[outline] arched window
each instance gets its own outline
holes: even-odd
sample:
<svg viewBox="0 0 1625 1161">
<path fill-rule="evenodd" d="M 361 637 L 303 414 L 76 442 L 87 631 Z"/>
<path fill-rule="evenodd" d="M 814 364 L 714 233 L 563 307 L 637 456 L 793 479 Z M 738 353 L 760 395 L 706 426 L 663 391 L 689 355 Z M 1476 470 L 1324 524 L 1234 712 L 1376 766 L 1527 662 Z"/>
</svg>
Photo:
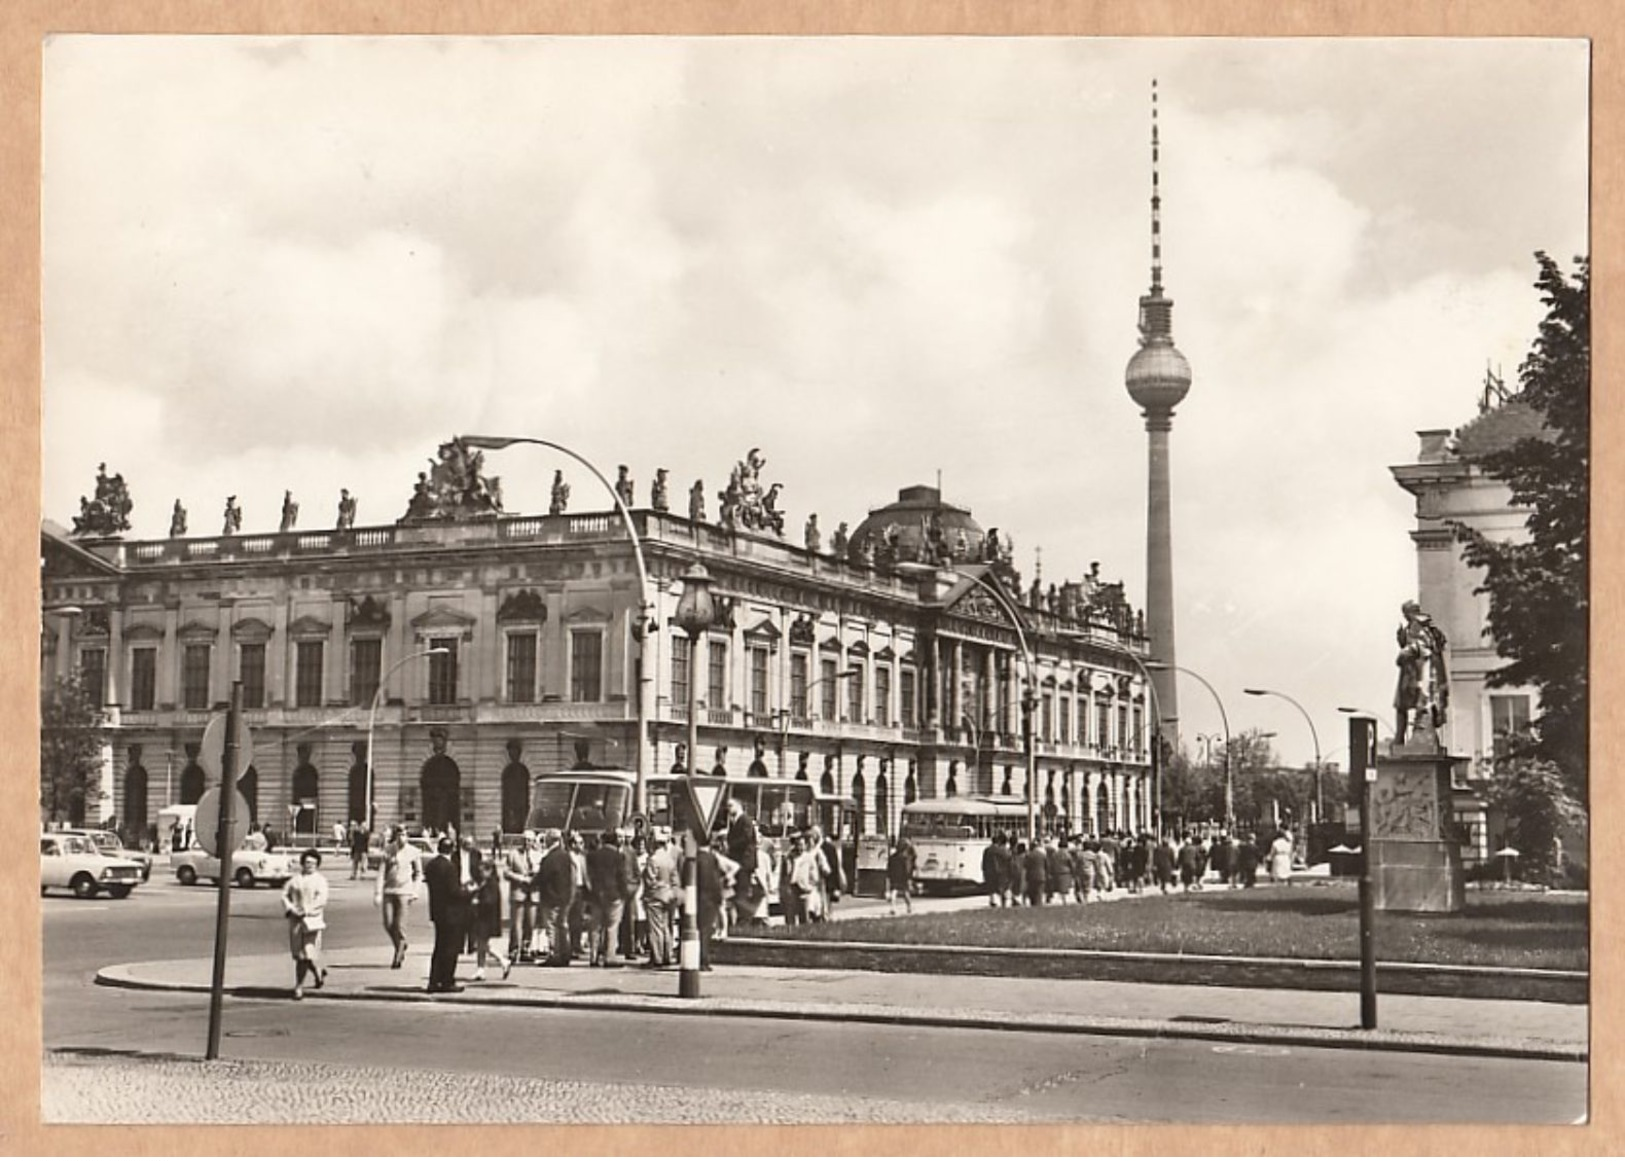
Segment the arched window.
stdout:
<svg viewBox="0 0 1625 1161">
<path fill-rule="evenodd" d="M 251 763 L 239 778 L 237 787 L 248 806 L 248 817 L 251 822 L 257 822 L 261 821 L 258 809 L 258 775 L 255 767 Z"/>
<path fill-rule="evenodd" d="M 137 844 L 146 837 L 148 822 L 148 775 L 143 766 L 136 764 L 127 769 L 124 780 L 123 815 L 127 840 Z"/>
<path fill-rule="evenodd" d="M 368 820 L 367 797 L 367 766 L 364 759 L 359 759 L 351 765 L 348 776 L 347 813 L 345 822 L 356 821 L 365 824 Z"/>
<path fill-rule="evenodd" d="M 180 801 L 182 805 L 196 804 L 203 794 L 205 783 L 205 775 L 203 769 L 195 762 L 191 762 L 182 770 L 180 785 Z"/>
<path fill-rule="evenodd" d="M 455 761 L 445 754 L 434 754 L 423 766 L 420 780 L 422 807 L 422 825 L 442 832 L 450 826 L 462 827 L 460 769 Z"/>
<path fill-rule="evenodd" d="M 530 772 L 524 764 L 516 761 L 508 764 L 501 775 L 501 806 L 502 830 L 506 833 L 518 833 L 524 830 L 530 807 Z"/>
<path fill-rule="evenodd" d="M 907 777 L 905 782 L 904 795 L 905 804 L 911 803 L 917 800 L 919 796 L 918 791 L 918 783 L 916 775 L 911 772 Z"/>
<path fill-rule="evenodd" d="M 300 810 L 293 814 L 291 829 L 295 834 L 314 834 L 317 828 L 318 772 L 314 766 L 307 762 L 297 766 L 292 775 L 291 804 L 299 806 Z"/>
<path fill-rule="evenodd" d="M 820 781 L 820 789 L 821 793 L 831 795 L 835 793 L 835 788 L 833 775 L 831 771 L 826 769 L 821 776 Z"/>
<path fill-rule="evenodd" d="M 875 787 L 875 806 L 876 828 L 877 832 L 883 835 L 890 835 L 890 803 L 889 784 L 886 775 L 882 774 L 876 776 Z"/>
<path fill-rule="evenodd" d="M 856 834 L 861 835 L 867 832 L 866 821 L 866 789 L 864 776 L 860 773 L 854 775 L 852 783 L 852 794 L 855 804 L 855 812 Z"/>
</svg>

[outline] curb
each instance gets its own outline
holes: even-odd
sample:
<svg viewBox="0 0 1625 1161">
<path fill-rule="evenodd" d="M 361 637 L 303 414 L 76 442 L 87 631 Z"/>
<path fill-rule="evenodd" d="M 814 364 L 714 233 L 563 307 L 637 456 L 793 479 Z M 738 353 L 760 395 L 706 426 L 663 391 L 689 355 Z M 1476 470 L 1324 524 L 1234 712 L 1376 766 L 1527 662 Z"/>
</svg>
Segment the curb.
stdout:
<svg viewBox="0 0 1625 1161">
<path fill-rule="evenodd" d="M 404 987 L 384 989 L 306 991 L 308 1000 L 606 1011 L 651 1012 L 657 1014 L 922 1026 L 960 1029 L 1183 1040 L 1331 1049 L 1353 1049 L 1578 1063 L 1589 1061 L 1589 1048 L 1560 1042 L 1338 1028 L 1307 1028 L 1302 1026 L 1065 1015 L 1039 1017 L 998 1011 L 928 1009 L 864 1003 L 827 1004 L 728 999 L 685 1000 L 675 997 L 554 993 L 536 996 L 493 994 L 438 996 Z M 96 971 L 96 985 L 137 990 L 208 994 L 210 985 L 142 979 L 129 973 L 129 965 L 115 965 Z M 259 985 L 226 987 L 228 996 L 245 999 L 287 999 L 288 989 Z"/>
</svg>

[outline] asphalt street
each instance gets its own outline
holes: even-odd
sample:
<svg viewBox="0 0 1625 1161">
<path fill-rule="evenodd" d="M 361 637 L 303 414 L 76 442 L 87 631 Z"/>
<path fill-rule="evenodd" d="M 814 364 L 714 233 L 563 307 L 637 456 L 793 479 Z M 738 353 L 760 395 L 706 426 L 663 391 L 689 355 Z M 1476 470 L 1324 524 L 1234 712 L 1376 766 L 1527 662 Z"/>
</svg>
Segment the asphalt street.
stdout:
<svg viewBox="0 0 1625 1161">
<path fill-rule="evenodd" d="M 1094 1123 L 1572 1122 L 1585 1114 L 1584 1063 L 1342 1050 L 1163 1038 L 1112 1037 L 812 1020 L 706 1019 L 657 1013 L 232 998 L 227 1002 L 222 1062 L 204 1063 L 207 995 L 97 988 L 94 974 L 111 963 L 208 957 L 213 947 L 214 891 L 175 885 L 160 872 L 128 901 L 44 899 L 44 1112 L 51 1120 L 108 1122 L 221 1119 L 254 1122 L 421 1122 L 462 1119 L 459 1109 L 480 1111 L 475 1119 L 554 1123 Z M 371 904 L 371 884 L 351 881 L 335 873 L 328 939 L 337 960 L 387 962 L 388 947 Z M 233 891 L 232 956 L 285 954 L 285 933 L 276 891 Z M 420 904 L 407 927 L 414 946 L 427 949 L 430 932 Z M 388 1100 L 373 1099 L 378 1068 L 399 1079 Z"/>
</svg>

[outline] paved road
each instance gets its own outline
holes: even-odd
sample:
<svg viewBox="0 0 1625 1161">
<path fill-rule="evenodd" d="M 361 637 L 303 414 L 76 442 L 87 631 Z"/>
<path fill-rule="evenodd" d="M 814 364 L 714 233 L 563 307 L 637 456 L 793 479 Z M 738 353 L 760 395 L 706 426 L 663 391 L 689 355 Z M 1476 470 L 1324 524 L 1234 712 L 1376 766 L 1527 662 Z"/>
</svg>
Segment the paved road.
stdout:
<svg viewBox="0 0 1625 1161">
<path fill-rule="evenodd" d="M 126 902 L 45 900 L 45 1045 L 45 1113 L 64 1120 L 401 1121 L 468 1119 L 582 1123 L 713 1122 L 1178 1122 L 1509 1121 L 1570 1122 L 1585 1112 L 1584 1064 L 1342 1051 L 1268 1045 L 738 1018 L 715 1020 L 657 1013 L 495 1009 L 472 1006 L 232 999 L 228 1008 L 223 1062 L 203 1064 L 207 996 L 98 989 L 89 982 L 106 964 L 145 959 L 207 958 L 212 948 L 213 892 L 156 881 Z M 334 949 L 351 959 L 380 957 L 385 944 L 370 905 L 370 886 L 336 877 L 331 930 Z M 235 893 L 231 948 L 236 955 L 283 953 L 284 930 L 274 892 Z M 426 949 L 430 933 L 421 913 L 412 920 L 413 944 Z M 385 1098 L 377 1094 L 380 1067 L 399 1077 Z"/>
</svg>

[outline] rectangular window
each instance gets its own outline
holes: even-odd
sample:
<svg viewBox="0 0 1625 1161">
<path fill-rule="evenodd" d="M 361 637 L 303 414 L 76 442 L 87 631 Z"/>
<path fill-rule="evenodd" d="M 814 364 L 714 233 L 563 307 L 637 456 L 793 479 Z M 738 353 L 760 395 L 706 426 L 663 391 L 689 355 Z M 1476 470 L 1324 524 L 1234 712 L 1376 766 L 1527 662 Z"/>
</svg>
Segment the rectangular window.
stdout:
<svg viewBox="0 0 1625 1161">
<path fill-rule="evenodd" d="M 905 668 L 900 671 L 900 718 L 904 728 L 916 728 L 918 719 L 916 704 L 916 674 L 913 669 Z"/>
<path fill-rule="evenodd" d="M 1094 741 L 1097 748 L 1104 749 L 1110 744 L 1110 707 L 1109 702 L 1102 700 L 1097 702 L 1096 719 L 1096 736 Z"/>
<path fill-rule="evenodd" d="M 507 638 L 506 687 L 508 703 L 527 704 L 536 701 L 536 687 L 538 644 L 538 633 L 530 631 L 508 633 Z"/>
<path fill-rule="evenodd" d="M 370 706 L 377 695 L 382 671 L 382 638 L 356 638 L 351 641 L 351 704 L 357 706 Z"/>
<path fill-rule="evenodd" d="M 265 707 L 265 644 L 257 642 L 244 642 L 239 644 L 239 668 L 238 679 L 241 683 L 242 702 L 244 709 L 260 709 Z"/>
<path fill-rule="evenodd" d="M 808 715 L 809 656 L 804 653 L 791 653 L 791 690 L 790 707 L 793 718 L 807 719 Z"/>
<path fill-rule="evenodd" d="M 727 710 L 729 706 L 727 675 L 728 647 L 727 642 L 713 640 L 708 643 L 708 680 L 707 703 L 709 708 L 715 710 Z"/>
<path fill-rule="evenodd" d="M 153 711 L 156 706 L 156 687 L 157 649 L 150 647 L 139 647 L 132 650 L 131 659 L 131 710 L 136 711 Z"/>
<path fill-rule="evenodd" d="M 80 654 L 80 678 L 82 686 L 94 705 L 99 706 L 104 704 L 106 688 L 106 649 L 98 647 L 81 649 Z"/>
<path fill-rule="evenodd" d="M 1057 699 L 1057 721 L 1058 739 L 1060 743 L 1067 744 L 1070 740 L 1070 725 L 1072 713 L 1072 698 L 1064 694 Z"/>
<path fill-rule="evenodd" d="M 890 703 L 891 691 L 891 671 L 889 666 L 880 665 L 875 668 L 874 691 L 874 719 L 877 726 L 890 727 L 892 720 Z"/>
<path fill-rule="evenodd" d="M 1144 753 L 1146 749 L 1144 735 L 1144 712 L 1142 707 L 1136 706 L 1133 711 L 1133 736 L 1132 746 L 1135 753 L 1140 754 Z"/>
<path fill-rule="evenodd" d="M 189 710 L 200 710 L 209 708 L 209 676 L 211 647 L 208 643 L 185 644 L 182 657 L 182 707 Z"/>
<path fill-rule="evenodd" d="M 429 655 L 428 702 L 433 705 L 451 705 L 456 703 L 458 697 L 459 671 L 458 638 L 431 638 L 428 647 L 432 649 L 445 649 L 445 653 L 433 653 Z"/>
<path fill-rule="evenodd" d="M 862 666 L 854 665 L 851 669 L 851 675 L 844 679 L 848 682 L 847 720 L 856 723 L 864 722 L 865 688 Z"/>
<path fill-rule="evenodd" d="M 826 721 L 834 721 L 837 716 L 837 663 L 831 659 L 821 659 L 820 666 L 819 686 L 821 694 L 820 711 L 821 718 Z"/>
<path fill-rule="evenodd" d="M 692 641 L 685 635 L 677 635 L 672 638 L 671 701 L 672 705 L 678 713 L 686 715 L 689 703 L 689 697 Z"/>
<path fill-rule="evenodd" d="M 1130 745 L 1128 708 L 1120 705 L 1118 709 L 1118 743 L 1119 747 L 1126 750 Z"/>
<path fill-rule="evenodd" d="M 318 640 L 296 641 L 295 684 L 295 705 L 300 708 L 317 707 L 322 704 L 324 682 L 323 677 L 325 654 L 325 642 Z"/>
<path fill-rule="evenodd" d="M 1494 758 L 1499 759 L 1505 757 L 1513 740 L 1529 730 L 1532 699 L 1527 695 L 1491 695 L 1489 699 L 1490 705 Z"/>
<path fill-rule="evenodd" d="M 751 709 L 753 720 L 760 721 L 767 717 L 768 707 L 769 650 L 764 647 L 752 647 L 750 653 L 750 687 Z"/>
<path fill-rule="evenodd" d="M 602 658 L 603 632 L 597 629 L 571 631 L 571 701 L 576 702 L 597 702 L 602 700 Z"/>
<path fill-rule="evenodd" d="M 1054 695 L 1046 692 L 1042 697 L 1041 712 L 1040 739 L 1047 742 L 1054 739 Z"/>
</svg>

